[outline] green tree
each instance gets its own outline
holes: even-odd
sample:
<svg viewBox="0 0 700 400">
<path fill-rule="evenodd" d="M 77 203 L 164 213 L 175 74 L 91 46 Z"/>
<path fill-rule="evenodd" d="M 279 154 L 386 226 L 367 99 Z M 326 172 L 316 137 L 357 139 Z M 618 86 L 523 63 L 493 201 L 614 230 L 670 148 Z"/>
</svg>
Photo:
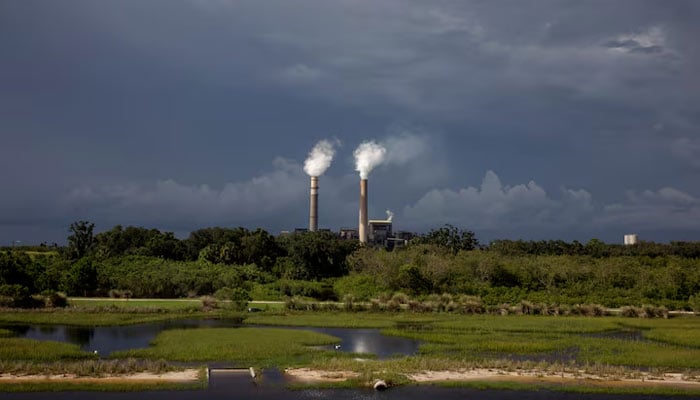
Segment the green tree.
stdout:
<svg viewBox="0 0 700 400">
<path fill-rule="evenodd" d="M 87 257 L 81 259 L 73 264 L 67 272 L 63 275 L 61 283 L 61 290 L 65 292 L 69 295 L 74 295 L 86 297 L 93 294 L 97 286 L 97 270 L 92 261 Z"/>
<path fill-rule="evenodd" d="M 34 288 L 31 270 L 32 262 L 29 256 L 25 253 L 21 251 L 6 251 L 4 252 L 0 252 L 0 284 L 19 285 L 27 288 L 33 292 Z"/>
<path fill-rule="evenodd" d="M 456 255 L 459 251 L 463 250 L 467 251 L 476 249 L 479 245 L 474 232 L 467 230 L 461 230 L 449 224 L 445 224 L 444 226 L 438 229 L 434 229 L 424 236 L 417 240 L 418 243 L 429 244 L 446 249 Z"/>
<path fill-rule="evenodd" d="M 357 242 L 339 239 L 336 235 L 329 232 L 307 232 L 287 235 L 277 238 L 284 255 L 277 260 L 275 271 L 278 275 L 291 279 L 317 280 L 321 278 L 343 276 L 349 271 L 346 261 L 347 256 L 353 253 L 358 247 Z"/>
<path fill-rule="evenodd" d="M 94 224 L 87 221 L 80 220 L 71 224 L 69 230 L 71 234 L 68 238 L 68 242 L 67 255 L 69 259 L 76 260 L 84 257 L 93 249 L 95 242 L 93 232 Z"/>
</svg>

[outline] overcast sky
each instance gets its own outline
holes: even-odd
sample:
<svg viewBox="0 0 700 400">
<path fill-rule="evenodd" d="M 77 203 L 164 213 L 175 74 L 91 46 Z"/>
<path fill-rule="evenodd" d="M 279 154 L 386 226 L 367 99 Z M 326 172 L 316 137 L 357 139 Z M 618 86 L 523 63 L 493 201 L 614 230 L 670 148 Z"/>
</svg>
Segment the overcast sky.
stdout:
<svg viewBox="0 0 700 400">
<path fill-rule="evenodd" d="M 622 241 L 623 233 L 638 233 L 643 241 L 700 240 L 700 2 L 695 0 L 507 1 L 172 0 L 62 1 L 0 0 L 0 244 L 65 241 L 69 224 L 78 219 L 93 221 L 98 232 L 118 224 L 163 229 L 184 237 L 192 230 L 209 226 L 262 227 L 274 233 L 308 225 L 309 180 L 302 168 L 307 154 L 319 139 L 337 139 L 341 145 L 331 166 L 320 179 L 319 227 L 357 226 L 359 181 L 351 153 L 362 141 L 373 139 L 388 147 L 388 160 L 369 174 L 370 218 L 383 218 L 387 209 L 394 212 L 395 229 L 425 231 L 448 223 L 474 231 L 483 243 L 495 238 Z"/>
</svg>

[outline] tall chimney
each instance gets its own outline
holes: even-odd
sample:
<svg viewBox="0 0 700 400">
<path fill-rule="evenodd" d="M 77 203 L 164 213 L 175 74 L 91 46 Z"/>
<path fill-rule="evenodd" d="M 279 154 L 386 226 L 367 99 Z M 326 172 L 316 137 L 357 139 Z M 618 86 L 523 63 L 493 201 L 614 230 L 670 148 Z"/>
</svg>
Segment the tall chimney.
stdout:
<svg viewBox="0 0 700 400">
<path fill-rule="evenodd" d="M 313 232 L 317 231 L 318 225 L 318 177 L 312 175 L 310 182 L 310 200 L 309 223 L 309 231 Z"/>
<path fill-rule="evenodd" d="M 359 222 L 359 228 L 358 230 L 360 243 L 367 243 L 368 214 L 367 207 L 367 179 L 361 179 L 360 184 L 360 199 Z"/>
</svg>

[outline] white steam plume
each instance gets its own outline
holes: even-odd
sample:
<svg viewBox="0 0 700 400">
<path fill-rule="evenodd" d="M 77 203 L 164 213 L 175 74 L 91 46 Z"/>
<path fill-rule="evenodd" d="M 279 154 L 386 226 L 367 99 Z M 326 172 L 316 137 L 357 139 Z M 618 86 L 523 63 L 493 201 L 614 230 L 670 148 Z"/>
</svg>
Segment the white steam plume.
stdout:
<svg viewBox="0 0 700 400">
<path fill-rule="evenodd" d="M 310 152 L 304 164 L 304 170 L 308 175 L 317 177 L 323 174 L 330 165 L 335 153 L 334 145 L 337 144 L 337 140 L 335 143 L 324 139 L 318 142 Z"/>
<path fill-rule="evenodd" d="M 388 221 L 392 221 L 394 216 L 394 213 L 390 210 L 386 210 L 387 218 Z"/>
<path fill-rule="evenodd" d="M 362 179 L 366 179 L 373 168 L 380 164 L 384 161 L 386 154 L 386 148 L 379 144 L 373 141 L 362 142 L 355 150 L 353 154 L 354 154 L 356 169 L 359 172 Z"/>
</svg>

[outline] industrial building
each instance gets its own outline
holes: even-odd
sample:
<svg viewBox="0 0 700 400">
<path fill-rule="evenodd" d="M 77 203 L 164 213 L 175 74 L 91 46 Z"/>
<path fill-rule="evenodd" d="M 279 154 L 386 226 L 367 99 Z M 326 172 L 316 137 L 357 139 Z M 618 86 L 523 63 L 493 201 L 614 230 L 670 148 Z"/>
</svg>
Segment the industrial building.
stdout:
<svg viewBox="0 0 700 400">
<path fill-rule="evenodd" d="M 634 245 L 638 243 L 638 235 L 636 234 L 627 234 L 625 235 L 624 236 L 624 245 Z"/>
<path fill-rule="evenodd" d="M 392 228 L 392 220 L 388 219 L 384 220 L 368 220 L 368 240 L 370 243 L 377 244 L 386 245 L 388 239 L 393 237 Z"/>
</svg>

